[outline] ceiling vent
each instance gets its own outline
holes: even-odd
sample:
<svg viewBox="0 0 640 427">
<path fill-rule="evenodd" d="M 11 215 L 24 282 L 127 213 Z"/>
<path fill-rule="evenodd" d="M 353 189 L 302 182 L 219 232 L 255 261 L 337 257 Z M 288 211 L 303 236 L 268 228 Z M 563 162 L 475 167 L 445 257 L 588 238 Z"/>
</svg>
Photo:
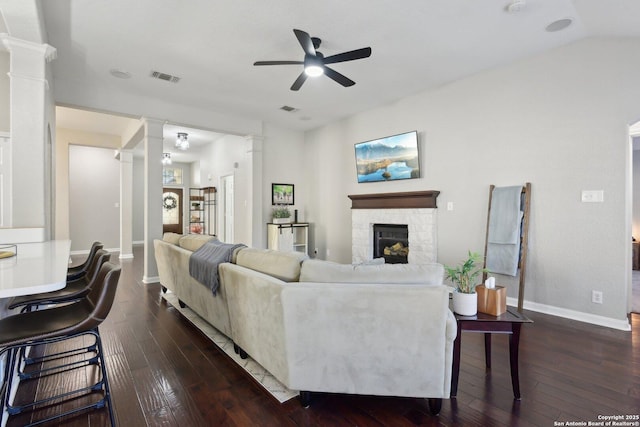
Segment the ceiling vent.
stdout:
<svg viewBox="0 0 640 427">
<path fill-rule="evenodd" d="M 285 105 L 279 108 L 282 110 L 288 112 L 292 112 L 299 111 L 295 108 L 290 106 Z"/>
<path fill-rule="evenodd" d="M 150 77 L 174 83 L 178 83 L 180 81 L 180 77 L 175 76 L 168 74 L 156 71 L 152 71 Z"/>
</svg>

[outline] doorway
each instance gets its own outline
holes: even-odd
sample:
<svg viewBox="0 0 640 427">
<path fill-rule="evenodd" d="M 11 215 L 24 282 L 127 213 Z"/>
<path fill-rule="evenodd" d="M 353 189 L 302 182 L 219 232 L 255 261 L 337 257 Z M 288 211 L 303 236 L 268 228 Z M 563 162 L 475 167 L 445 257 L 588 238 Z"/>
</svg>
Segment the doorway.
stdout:
<svg viewBox="0 0 640 427">
<path fill-rule="evenodd" d="M 183 230 L 183 189 L 179 188 L 163 188 L 163 209 L 162 213 L 163 223 L 163 233 L 171 232 L 173 233 L 182 234 Z"/>
<path fill-rule="evenodd" d="M 221 178 L 222 189 L 221 200 L 222 223 L 221 226 L 221 240 L 228 243 L 234 243 L 234 175 L 226 175 Z"/>
</svg>

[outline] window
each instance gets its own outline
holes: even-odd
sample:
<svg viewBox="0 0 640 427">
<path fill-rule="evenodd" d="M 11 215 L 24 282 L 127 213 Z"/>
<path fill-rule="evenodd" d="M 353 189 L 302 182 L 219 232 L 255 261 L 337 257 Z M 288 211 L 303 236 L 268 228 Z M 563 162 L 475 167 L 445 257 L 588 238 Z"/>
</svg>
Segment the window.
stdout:
<svg viewBox="0 0 640 427">
<path fill-rule="evenodd" d="M 179 185 L 183 184 L 183 177 L 181 168 L 168 168 L 164 167 L 163 170 L 163 185 Z"/>
</svg>

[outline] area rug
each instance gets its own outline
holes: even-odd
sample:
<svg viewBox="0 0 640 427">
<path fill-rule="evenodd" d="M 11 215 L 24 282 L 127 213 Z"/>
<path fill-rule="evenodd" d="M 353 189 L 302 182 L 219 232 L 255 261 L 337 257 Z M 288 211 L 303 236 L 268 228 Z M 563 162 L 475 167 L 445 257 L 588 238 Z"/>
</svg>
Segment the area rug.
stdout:
<svg viewBox="0 0 640 427">
<path fill-rule="evenodd" d="M 242 359 L 234 352 L 233 343 L 228 337 L 221 333 L 193 311 L 187 307 L 183 308 L 179 307 L 178 298 L 169 290 L 163 295 L 164 299 L 168 302 L 224 352 L 239 366 L 249 374 L 267 391 L 276 399 L 281 403 L 299 395 L 299 391 L 290 390 L 282 384 L 259 364 L 250 357 L 246 359 Z"/>
</svg>

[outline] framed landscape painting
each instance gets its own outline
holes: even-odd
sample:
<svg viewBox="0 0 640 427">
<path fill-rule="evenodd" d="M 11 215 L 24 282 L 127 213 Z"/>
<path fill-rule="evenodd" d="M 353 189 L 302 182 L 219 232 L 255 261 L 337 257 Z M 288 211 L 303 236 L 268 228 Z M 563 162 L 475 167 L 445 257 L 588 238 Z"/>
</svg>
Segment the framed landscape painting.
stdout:
<svg viewBox="0 0 640 427">
<path fill-rule="evenodd" d="M 272 205 L 294 205 L 294 184 L 280 184 L 272 183 Z"/>
</svg>

